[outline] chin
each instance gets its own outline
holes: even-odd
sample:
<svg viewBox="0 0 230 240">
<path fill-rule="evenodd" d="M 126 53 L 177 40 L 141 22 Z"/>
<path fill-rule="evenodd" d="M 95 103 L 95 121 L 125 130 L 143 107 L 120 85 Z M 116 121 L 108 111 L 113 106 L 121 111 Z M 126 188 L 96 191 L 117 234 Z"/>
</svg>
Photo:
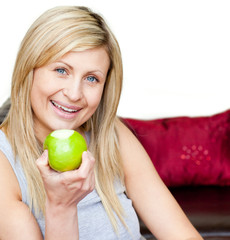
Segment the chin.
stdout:
<svg viewBox="0 0 230 240">
<path fill-rule="evenodd" d="M 50 127 L 51 131 L 52 131 L 60 129 L 77 129 L 79 126 L 75 124 L 65 123 L 61 122 L 60 124 L 60 122 L 56 122 L 54 121 Z"/>
</svg>

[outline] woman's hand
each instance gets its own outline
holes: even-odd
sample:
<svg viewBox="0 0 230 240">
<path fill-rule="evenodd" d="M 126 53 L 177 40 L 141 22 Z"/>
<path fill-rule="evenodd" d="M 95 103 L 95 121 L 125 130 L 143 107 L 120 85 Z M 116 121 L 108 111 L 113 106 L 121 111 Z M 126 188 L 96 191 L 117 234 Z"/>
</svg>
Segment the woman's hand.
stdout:
<svg viewBox="0 0 230 240">
<path fill-rule="evenodd" d="M 47 196 L 47 200 L 50 204 L 61 205 L 68 207 L 68 206 L 75 205 L 95 188 L 95 184 L 94 167 L 95 159 L 89 151 L 83 152 L 82 159 L 82 164 L 78 169 L 70 171 L 62 172 L 57 172 L 50 168 L 48 161 L 48 152 L 46 149 L 41 156 L 37 161 L 37 166 L 41 174 L 44 184 Z"/>
<path fill-rule="evenodd" d="M 54 240 L 74 240 L 79 239 L 77 205 L 81 199 L 82 199 L 93 190 L 95 186 L 95 182 L 94 169 L 95 159 L 89 151 L 83 152 L 82 159 L 82 164 L 78 169 L 70 171 L 64 172 L 57 172 L 50 168 L 48 161 L 48 152 L 49 151 L 45 150 L 41 157 L 37 161 L 37 166 L 41 174 L 43 180 L 46 193 L 45 218 L 45 239 Z"/>
</svg>

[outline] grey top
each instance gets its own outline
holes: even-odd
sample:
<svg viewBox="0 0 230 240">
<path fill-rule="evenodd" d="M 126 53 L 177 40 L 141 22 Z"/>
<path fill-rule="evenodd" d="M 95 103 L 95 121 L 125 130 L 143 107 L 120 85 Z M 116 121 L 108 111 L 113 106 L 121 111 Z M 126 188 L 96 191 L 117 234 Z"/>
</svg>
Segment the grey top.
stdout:
<svg viewBox="0 0 230 240">
<path fill-rule="evenodd" d="M 140 228 L 138 219 L 133 207 L 131 200 L 126 197 L 125 192 L 125 187 L 117 181 L 115 184 L 115 189 L 118 197 L 125 211 L 125 220 L 128 227 L 128 231 L 118 219 L 118 225 L 119 231 L 118 236 L 114 231 L 106 212 L 103 206 L 100 198 L 96 190 L 94 190 L 78 203 L 77 207 L 78 209 L 79 239 L 82 240 L 113 240 L 117 239 L 128 240 L 138 240 L 143 239 L 140 233 Z M 27 187 L 27 182 L 22 168 L 19 160 L 14 158 L 11 146 L 8 141 L 4 133 L 0 129 L 0 149 L 5 155 L 9 161 L 18 180 L 21 190 L 22 196 L 22 200 L 25 204 L 29 205 Z M 44 215 L 35 216 L 40 228 L 44 237 L 45 231 L 45 224 Z"/>
</svg>

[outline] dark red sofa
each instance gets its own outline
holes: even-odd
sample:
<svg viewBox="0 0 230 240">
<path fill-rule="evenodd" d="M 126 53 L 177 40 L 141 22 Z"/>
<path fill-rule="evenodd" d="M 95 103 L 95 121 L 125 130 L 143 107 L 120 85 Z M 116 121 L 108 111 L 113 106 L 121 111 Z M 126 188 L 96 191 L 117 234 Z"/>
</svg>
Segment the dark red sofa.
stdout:
<svg viewBox="0 0 230 240">
<path fill-rule="evenodd" d="M 159 174 L 181 206 L 193 224 L 206 240 L 225 240 L 230 239 L 230 110 L 212 116 L 202 117 L 176 117 L 147 120 L 120 118 L 133 132 L 142 144 L 148 153 Z M 7 100 L 0 109 L 0 123 L 2 122 L 8 111 L 11 101 Z M 146 239 L 155 239 L 142 222 L 141 223 L 141 230 Z"/>
<path fill-rule="evenodd" d="M 175 117 L 159 119 L 145 120 L 121 118 L 137 137 L 148 153 L 159 174 L 191 221 L 196 228 L 205 239 L 215 240 L 230 239 L 230 110 L 210 116 L 200 117 Z M 147 239 L 155 239 L 150 233 L 142 222 L 142 231 Z"/>
</svg>

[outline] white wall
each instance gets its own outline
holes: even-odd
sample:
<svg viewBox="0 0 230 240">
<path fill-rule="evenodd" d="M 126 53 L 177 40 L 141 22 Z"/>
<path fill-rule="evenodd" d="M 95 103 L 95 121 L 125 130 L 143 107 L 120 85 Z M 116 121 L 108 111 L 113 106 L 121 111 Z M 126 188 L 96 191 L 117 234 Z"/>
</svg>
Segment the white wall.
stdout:
<svg viewBox="0 0 230 240">
<path fill-rule="evenodd" d="M 144 118 L 153 118 L 169 116 L 186 115 L 192 116 L 213 114 L 228 109 L 230 105 L 229 89 L 230 75 L 230 1 L 226 0 L 179 0 L 158 1 L 148 0 L 137 1 L 133 0 L 118 0 L 114 1 L 104 0 L 42 0 L 36 1 L 26 0 L 16 1 L 1 2 L 0 27 L 1 31 L 0 44 L 0 62 L 1 70 L 0 105 L 9 96 L 10 88 L 10 80 L 16 54 L 20 42 L 31 23 L 45 10 L 56 5 L 86 5 L 102 14 L 108 21 L 120 44 L 123 56 L 124 70 L 124 86 L 119 109 L 119 115 L 127 117 Z"/>
</svg>

